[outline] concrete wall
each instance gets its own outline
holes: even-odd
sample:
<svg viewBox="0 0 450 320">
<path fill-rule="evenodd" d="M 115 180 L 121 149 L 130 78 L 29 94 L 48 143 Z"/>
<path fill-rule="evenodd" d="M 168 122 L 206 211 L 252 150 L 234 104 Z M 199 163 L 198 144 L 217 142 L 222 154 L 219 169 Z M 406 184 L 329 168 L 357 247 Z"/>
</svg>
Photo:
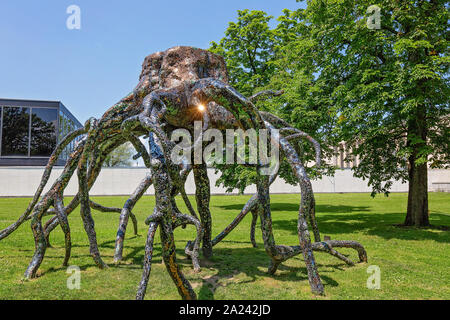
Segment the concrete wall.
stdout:
<svg viewBox="0 0 450 320">
<path fill-rule="evenodd" d="M 91 195 L 128 195 L 132 193 L 147 172 L 147 168 L 104 168 L 90 192 Z M 0 197 L 28 197 L 33 196 L 39 184 L 44 168 L 30 167 L 0 167 Z M 335 177 L 325 177 L 320 180 L 312 181 L 314 192 L 321 193 L 348 192 L 371 192 L 371 189 L 367 186 L 367 182 L 353 177 L 351 170 L 337 170 Z M 450 192 L 450 170 L 429 170 L 429 191 L 445 191 Z M 271 193 L 295 193 L 299 192 L 299 187 L 286 184 L 281 179 L 277 179 L 271 186 Z M 209 174 L 211 182 L 211 190 L 212 194 L 225 194 L 225 188 L 215 187 L 215 182 L 219 175 L 214 175 L 214 170 L 210 169 Z M 78 187 L 76 173 L 72 178 L 65 192 L 65 195 L 73 195 L 77 193 Z M 408 185 L 398 182 L 394 182 L 391 192 L 408 192 Z M 188 194 L 194 194 L 195 188 L 192 172 L 188 178 L 186 185 L 186 190 Z M 62 171 L 62 168 L 54 168 L 49 182 L 44 190 L 47 190 Z M 253 194 L 257 190 L 253 185 L 244 191 L 248 194 Z M 151 186 L 146 194 L 153 194 L 155 190 Z"/>
</svg>

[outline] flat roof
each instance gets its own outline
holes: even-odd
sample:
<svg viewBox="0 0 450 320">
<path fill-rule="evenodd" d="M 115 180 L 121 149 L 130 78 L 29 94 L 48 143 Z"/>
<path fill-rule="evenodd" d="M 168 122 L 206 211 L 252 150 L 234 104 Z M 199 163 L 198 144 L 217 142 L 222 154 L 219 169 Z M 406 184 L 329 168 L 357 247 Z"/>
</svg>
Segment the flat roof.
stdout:
<svg viewBox="0 0 450 320">
<path fill-rule="evenodd" d="M 53 100 L 40 100 L 22 99 L 0 98 L 0 104 L 8 105 L 13 106 L 36 107 L 48 107 L 59 108 L 71 118 L 79 127 L 83 126 L 79 121 L 69 110 L 61 101 Z"/>
<path fill-rule="evenodd" d="M 61 101 L 57 100 L 43 100 L 29 99 L 25 99 L 7 98 L 0 98 L 0 101 L 12 101 L 35 102 L 59 103 L 61 103 Z"/>
</svg>

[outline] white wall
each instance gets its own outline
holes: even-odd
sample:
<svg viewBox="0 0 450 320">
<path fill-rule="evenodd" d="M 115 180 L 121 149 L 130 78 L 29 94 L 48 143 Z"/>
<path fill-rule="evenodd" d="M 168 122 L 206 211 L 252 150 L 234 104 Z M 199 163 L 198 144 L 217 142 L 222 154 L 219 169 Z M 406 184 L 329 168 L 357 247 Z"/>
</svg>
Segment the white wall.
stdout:
<svg viewBox="0 0 450 320">
<path fill-rule="evenodd" d="M 90 193 L 92 195 L 127 195 L 131 194 L 145 176 L 147 169 L 143 168 L 104 168 L 100 174 Z M 39 184 L 44 168 L 30 167 L 0 167 L 0 197 L 28 197 L 33 196 Z M 367 186 L 367 182 L 353 177 L 351 170 L 337 170 L 335 177 L 324 177 L 322 180 L 312 181 L 314 192 L 319 193 L 348 192 L 371 192 L 371 189 Z M 450 170 L 429 170 L 429 191 L 445 191 L 450 192 Z M 277 179 L 271 186 L 271 193 L 295 193 L 299 192 L 299 187 L 286 184 L 281 179 Z M 211 181 L 211 194 L 224 194 L 226 189 L 215 186 L 215 182 L 218 176 L 214 174 L 214 170 L 212 168 L 208 173 Z M 78 188 L 76 173 L 72 178 L 65 192 L 65 195 L 73 195 L 77 193 Z M 194 180 L 191 172 L 188 178 L 186 185 L 186 190 L 188 194 L 193 194 L 195 190 Z M 391 192 L 408 192 L 408 186 L 399 182 L 394 182 Z M 62 168 L 54 168 L 50 179 L 44 191 L 48 190 L 52 183 L 58 176 L 62 172 Z M 253 185 L 244 191 L 248 194 L 253 194 L 257 190 Z M 153 194 L 155 190 L 151 186 L 146 194 Z"/>
</svg>

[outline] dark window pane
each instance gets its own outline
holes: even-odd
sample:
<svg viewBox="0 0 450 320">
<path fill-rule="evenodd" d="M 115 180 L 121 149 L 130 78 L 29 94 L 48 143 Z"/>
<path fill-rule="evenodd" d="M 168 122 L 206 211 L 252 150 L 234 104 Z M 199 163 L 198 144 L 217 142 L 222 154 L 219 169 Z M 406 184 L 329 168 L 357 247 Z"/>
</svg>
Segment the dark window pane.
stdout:
<svg viewBox="0 0 450 320">
<path fill-rule="evenodd" d="M 2 151 L 2 156 L 28 156 L 29 130 L 29 108 L 19 107 L 4 107 L 3 110 Z"/>
<path fill-rule="evenodd" d="M 71 132 L 75 130 L 75 125 L 73 121 L 74 120 L 69 119 L 69 123 L 70 131 Z"/>
<path fill-rule="evenodd" d="M 56 139 L 57 113 L 57 109 L 41 108 L 32 108 L 31 142 L 31 156 L 50 156 L 56 146 Z"/>
</svg>

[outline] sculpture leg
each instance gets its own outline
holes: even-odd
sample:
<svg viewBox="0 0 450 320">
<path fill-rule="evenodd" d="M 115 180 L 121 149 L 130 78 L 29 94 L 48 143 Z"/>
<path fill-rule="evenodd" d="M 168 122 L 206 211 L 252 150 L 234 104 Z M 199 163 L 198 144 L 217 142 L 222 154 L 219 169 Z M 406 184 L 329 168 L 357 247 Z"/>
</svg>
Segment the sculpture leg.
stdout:
<svg viewBox="0 0 450 320">
<path fill-rule="evenodd" d="M 196 295 L 187 279 L 184 276 L 177 262 L 176 257 L 176 252 L 174 237 L 171 222 L 171 218 L 167 219 L 169 217 L 164 217 L 163 220 L 164 221 L 161 226 L 160 231 L 161 238 L 163 259 L 167 270 L 169 274 L 174 282 L 177 288 L 179 293 L 183 300 L 196 300 Z"/>
<path fill-rule="evenodd" d="M 258 199 L 258 211 L 261 222 L 261 226 L 265 249 L 271 259 L 271 263 L 269 267 L 269 273 L 274 274 L 280 263 L 295 255 L 299 252 L 292 247 L 276 245 L 272 231 L 272 222 L 270 209 L 269 188 L 268 177 L 259 176 L 257 181 Z M 299 215 L 298 229 L 301 251 L 304 258 L 308 273 L 308 277 L 312 292 L 316 294 L 324 294 L 324 289 L 319 276 L 315 262 L 308 230 L 304 214 L 300 208 Z"/>
<path fill-rule="evenodd" d="M 315 242 L 320 242 L 321 240 L 320 233 L 317 225 L 317 221 L 315 215 L 315 200 L 313 196 L 311 201 L 309 214 L 308 216 L 310 224 L 311 227 L 314 235 L 314 238 Z M 311 193 L 312 191 L 312 186 L 311 188 Z"/>
<path fill-rule="evenodd" d="M 158 222 L 152 222 L 149 227 L 147 239 L 145 248 L 144 265 L 142 278 L 140 283 L 136 297 L 136 300 L 143 300 L 145 295 L 146 291 L 151 270 L 151 266 L 153 254 L 153 247 L 154 237 L 158 226 Z"/>
<path fill-rule="evenodd" d="M 170 197 L 171 185 L 166 171 L 162 168 L 158 168 L 152 172 L 155 180 L 154 184 L 155 188 L 156 207 L 157 211 L 162 213 L 160 232 L 162 247 L 162 254 L 165 265 L 168 272 L 176 286 L 182 299 L 187 300 L 196 300 L 196 295 L 191 286 L 181 271 L 176 259 L 176 250 L 172 224 L 172 217 L 173 211 L 170 202 Z"/>
<path fill-rule="evenodd" d="M 173 229 L 181 225 L 191 224 L 195 226 L 197 231 L 197 237 L 193 242 L 189 240 L 185 248 L 185 252 L 191 259 L 193 264 L 194 272 L 199 272 L 201 268 L 199 262 L 199 251 L 201 240 L 203 236 L 203 232 L 202 225 L 200 221 L 194 217 L 185 214 L 177 213 L 176 217 L 178 221 L 174 224 Z"/>
<path fill-rule="evenodd" d="M 90 247 L 90 253 L 94 260 L 94 261 L 99 268 L 104 268 L 108 266 L 102 261 L 98 247 L 96 236 L 95 225 L 94 221 L 91 214 L 89 199 L 87 179 L 87 170 L 86 166 L 87 158 L 87 153 L 85 150 L 78 166 L 78 177 L 80 200 L 80 211 L 83 222 L 84 228 L 88 236 Z"/>
<path fill-rule="evenodd" d="M 138 234 L 138 225 L 136 216 L 131 212 L 130 213 L 130 217 L 132 221 L 133 225 L 133 231 L 135 236 L 139 235 Z"/>
<path fill-rule="evenodd" d="M 61 205 L 62 201 L 63 190 L 69 181 L 77 165 L 77 159 L 79 159 L 80 154 L 83 150 L 84 141 L 83 141 L 72 154 L 69 161 L 67 162 L 62 174 L 55 182 L 50 189 L 50 191 L 46 193 L 34 208 L 32 218 L 31 225 L 35 241 L 35 252 L 31 262 L 26 271 L 24 277 L 27 279 L 35 277 L 37 271 L 44 257 L 47 246 L 47 241 L 45 232 L 42 226 L 42 218 L 52 204 L 55 206 L 56 213 L 58 214 L 58 207 Z M 55 221 L 64 221 L 64 217 L 55 216 Z M 61 200 L 60 204 L 54 199 Z"/>
<path fill-rule="evenodd" d="M 94 261 L 99 268 L 105 268 L 108 266 L 102 261 L 99 250 L 96 237 L 95 226 L 91 213 L 90 207 L 91 203 L 89 199 L 89 190 L 93 185 L 101 170 L 102 164 L 109 153 L 126 140 L 121 136 L 111 137 L 105 141 L 97 141 L 96 138 L 100 135 L 95 128 L 94 132 L 90 132 L 86 146 L 78 164 L 78 170 L 77 170 L 79 186 L 79 190 L 77 195 L 80 206 L 80 211 L 84 227 L 88 236 L 90 247 L 90 253 L 94 260 Z M 50 224 L 48 233 L 52 231 L 53 224 Z M 89 158 L 89 170 L 87 170 L 87 164 Z M 73 205 L 76 206 L 76 201 Z"/>
<path fill-rule="evenodd" d="M 35 278 L 38 269 L 41 264 L 44 257 L 47 245 L 42 225 L 42 217 L 50 205 L 50 202 L 48 198 L 44 198 L 43 200 L 36 205 L 33 214 L 31 223 L 31 227 L 33 234 L 35 242 L 35 251 L 31 261 L 28 267 L 25 272 L 24 277 L 26 279 Z"/>
<path fill-rule="evenodd" d="M 315 262 L 310 236 L 306 220 L 306 216 L 302 206 L 300 206 L 298 220 L 298 234 L 301 248 L 308 273 L 308 276 L 312 292 L 320 295 L 324 294 L 324 289 L 319 276 Z M 303 191 L 302 189 L 302 199 L 303 197 Z"/>
<path fill-rule="evenodd" d="M 314 199 L 311 184 L 304 168 L 299 159 L 295 150 L 284 137 L 280 137 L 280 144 L 289 163 L 300 184 L 301 190 L 301 199 L 298 218 L 298 233 L 300 245 L 308 272 L 308 276 L 311 288 L 313 293 L 320 294 L 324 294 L 324 289 L 317 271 L 317 267 L 315 263 L 306 217 L 314 209 L 310 206 L 314 205 Z M 273 126 L 266 122 L 266 125 L 273 130 Z"/>
<path fill-rule="evenodd" d="M 118 262 L 122 260 L 123 248 L 124 240 L 127 226 L 129 217 L 133 208 L 136 203 L 142 196 L 152 183 L 152 179 L 149 173 L 140 184 L 131 196 L 126 202 L 121 212 L 118 231 L 117 232 L 115 247 L 114 262 Z"/>
<path fill-rule="evenodd" d="M 276 271 L 279 264 L 283 261 L 283 257 L 278 255 L 278 251 L 276 247 L 274 237 L 272 231 L 272 223 L 270 207 L 269 189 L 269 185 L 266 181 L 265 177 L 259 177 L 257 184 L 257 194 L 258 204 L 256 209 L 260 217 L 262 234 L 265 249 L 271 260 L 268 272 L 273 275 Z"/>
<path fill-rule="evenodd" d="M 327 252 L 336 257 L 342 260 L 350 265 L 354 265 L 353 261 L 352 261 L 335 250 L 333 249 L 336 247 L 340 247 L 351 248 L 357 251 L 359 256 L 359 262 L 367 262 L 367 254 L 363 246 L 359 243 L 355 241 L 343 240 L 328 240 L 330 241 L 317 242 L 312 244 L 314 250 L 320 251 Z"/>
<path fill-rule="evenodd" d="M 255 232 L 258 215 L 258 213 L 256 209 L 252 209 L 252 220 L 250 234 L 250 239 L 252 244 L 254 248 L 257 248 L 257 245 L 255 239 Z"/>
<path fill-rule="evenodd" d="M 210 182 L 207 173 L 207 168 L 205 164 L 200 165 L 194 165 L 193 169 L 195 182 L 196 186 L 196 195 L 197 209 L 200 216 L 201 221 L 203 230 L 203 243 L 202 247 L 203 255 L 207 258 L 212 257 L 212 242 L 211 238 L 212 228 L 212 223 L 211 214 L 209 209 L 210 197 Z"/>
<path fill-rule="evenodd" d="M 196 295 L 187 279 L 184 276 L 176 260 L 176 250 L 172 224 L 176 215 L 171 204 L 171 194 L 173 187 L 168 171 L 164 155 L 161 149 L 156 143 L 151 132 L 149 136 L 150 151 L 152 163 L 152 173 L 155 192 L 155 211 L 161 215 L 160 222 L 160 234 L 162 246 L 162 254 L 165 265 L 168 272 L 176 286 L 182 299 L 189 300 L 196 300 Z M 148 129 L 152 130 L 154 124 L 148 122 Z"/>
<path fill-rule="evenodd" d="M 70 229 L 67 216 L 64 211 L 64 207 L 62 199 L 62 197 L 56 195 L 55 199 L 55 203 L 54 205 L 56 213 L 57 216 L 62 229 L 65 236 L 65 257 L 63 262 L 63 266 L 68 266 L 68 262 L 70 258 L 71 252 L 71 236 Z"/>
</svg>

